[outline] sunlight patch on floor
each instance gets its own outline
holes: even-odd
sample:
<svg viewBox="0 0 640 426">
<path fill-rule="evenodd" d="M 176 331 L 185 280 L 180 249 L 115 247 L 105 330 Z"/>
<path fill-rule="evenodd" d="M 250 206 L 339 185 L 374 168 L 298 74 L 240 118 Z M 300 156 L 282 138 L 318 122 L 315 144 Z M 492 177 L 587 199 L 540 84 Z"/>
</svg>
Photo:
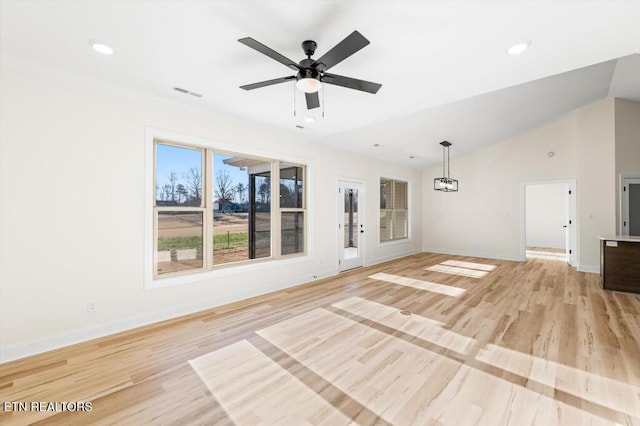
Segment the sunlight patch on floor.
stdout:
<svg viewBox="0 0 640 426">
<path fill-rule="evenodd" d="M 526 250 L 526 258 L 534 258 L 550 260 L 556 260 L 566 262 L 567 260 L 567 256 L 565 252 L 560 253 L 541 251 Z"/>
<path fill-rule="evenodd" d="M 291 374 L 246 340 L 242 340 L 189 362 L 198 375 L 236 425 L 251 424 L 315 424 L 314 419 L 321 418 L 325 424 L 350 424 L 350 419 L 298 380 Z M 268 404 L 264 398 L 268 394 Z"/>
<path fill-rule="evenodd" d="M 486 271 L 473 269 L 454 266 L 448 266 L 444 264 L 436 264 L 425 269 L 431 271 L 467 277 L 476 278 L 481 278 L 487 275 L 489 273 Z"/>
<path fill-rule="evenodd" d="M 640 387 L 638 387 L 572 367 L 492 344 L 488 344 L 475 356 L 478 360 L 545 385 L 568 393 L 575 396 L 632 416 L 638 423 L 640 412 Z"/>
<path fill-rule="evenodd" d="M 450 260 L 439 263 L 442 264 L 440 265 L 459 267 L 484 271 L 488 271 L 488 272 L 492 271 L 497 267 L 494 265 L 477 263 L 473 262 Z"/>
<path fill-rule="evenodd" d="M 394 424 L 428 424 L 433 421 L 431 413 L 421 410 L 425 396 L 421 391 L 425 385 L 441 382 L 443 387 L 460 369 L 461 363 L 411 344 L 403 340 L 326 310 L 319 308 L 256 332 L 263 338 L 296 360 L 385 421 Z M 323 323 L 323 330 L 331 330 L 319 343 L 307 329 Z"/>
<path fill-rule="evenodd" d="M 234 422 L 239 425 L 260 423 L 277 424 L 351 424 L 363 410 L 383 422 L 395 424 L 593 424 L 640 424 L 640 388 L 611 378 L 490 343 L 483 344 L 476 338 L 451 330 L 447 324 L 413 312 L 412 298 L 396 300 L 392 306 L 355 296 L 335 302 L 326 308 L 319 307 L 256 331 L 252 338 L 236 343 L 189 362 Z M 466 293 L 465 289 L 384 273 L 376 273 L 367 278 L 457 297 Z M 496 269 L 494 265 L 450 260 L 426 269 L 480 278 Z"/>
<path fill-rule="evenodd" d="M 408 316 L 401 314 L 399 310 L 385 305 L 357 297 L 353 297 L 336 303 L 332 306 L 402 332 L 464 355 L 468 354 L 471 347 L 476 343 L 475 339 L 470 338 L 444 328 L 445 324 L 417 314 L 412 314 Z"/>
<path fill-rule="evenodd" d="M 461 288 L 439 284 L 437 283 L 426 281 L 390 274 L 384 273 L 378 273 L 367 277 L 369 278 L 383 281 L 395 284 L 433 292 L 454 297 L 458 297 L 464 294 L 466 290 Z"/>
<path fill-rule="evenodd" d="M 264 339 L 385 421 L 395 424 L 542 424 L 611 424 L 612 419 L 618 419 L 624 413 L 611 411 L 605 407 L 594 407 L 570 404 L 554 399 L 554 383 L 548 384 L 546 392 L 535 391 L 518 382 L 511 382 L 499 372 L 486 371 L 408 342 L 395 336 L 321 308 L 318 308 L 256 332 Z M 357 305 L 379 321 L 400 321 L 397 309 L 378 304 L 374 306 L 363 300 L 349 299 L 334 306 L 358 311 Z M 518 359 L 505 359 L 494 366 L 508 373 L 510 363 L 517 363 Z M 491 352 L 485 352 L 482 359 L 491 360 Z M 427 328 L 435 324 L 425 317 Z M 624 417 L 636 423 L 636 417 Z"/>
</svg>

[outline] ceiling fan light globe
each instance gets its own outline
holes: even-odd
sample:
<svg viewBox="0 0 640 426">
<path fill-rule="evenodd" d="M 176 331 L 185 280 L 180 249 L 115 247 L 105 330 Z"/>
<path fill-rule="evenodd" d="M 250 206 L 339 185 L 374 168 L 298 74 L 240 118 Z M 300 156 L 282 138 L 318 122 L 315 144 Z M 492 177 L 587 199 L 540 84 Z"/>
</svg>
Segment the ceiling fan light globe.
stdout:
<svg viewBox="0 0 640 426">
<path fill-rule="evenodd" d="M 300 90 L 306 93 L 315 93 L 319 91 L 321 87 L 321 82 L 314 78 L 302 78 L 296 81 L 296 87 Z"/>
</svg>

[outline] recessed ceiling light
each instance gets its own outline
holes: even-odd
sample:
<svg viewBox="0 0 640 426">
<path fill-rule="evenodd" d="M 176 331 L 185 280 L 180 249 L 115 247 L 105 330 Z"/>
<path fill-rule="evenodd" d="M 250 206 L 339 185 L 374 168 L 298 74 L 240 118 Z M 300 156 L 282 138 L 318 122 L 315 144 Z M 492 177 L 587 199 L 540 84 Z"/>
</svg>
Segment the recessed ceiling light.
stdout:
<svg viewBox="0 0 640 426">
<path fill-rule="evenodd" d="M 114 50 L 110 46 L 103 42 L 98 40 L 90 40 L 89 43 L 92 48 L 96 51 L 100 53 L 105 55 L 109 55 L 113 54 Z"/>
<path fill-rule="evenodd" d="M 530 41 L 522 41 L 515 44 L 513 45 L 507 49 L 507 53 L 511 55 L 515 55 L 523 53 L 526 50 L 531 46 L 532 42 Z"/>
<path fill-rule="evenodd" d="M 305 116 L 304 121 L 308 123 L 312 123 L 315 122 L 315 118 L 311 117 L 306 117 Z"/>
</svg>

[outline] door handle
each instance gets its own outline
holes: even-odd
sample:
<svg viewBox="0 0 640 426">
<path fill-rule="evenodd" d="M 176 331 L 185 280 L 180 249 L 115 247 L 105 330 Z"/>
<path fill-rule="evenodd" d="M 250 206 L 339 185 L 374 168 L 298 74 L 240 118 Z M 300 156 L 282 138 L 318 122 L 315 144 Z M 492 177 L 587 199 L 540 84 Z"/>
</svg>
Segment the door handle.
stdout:
<svg viewBox="0 0 640 426">
<path fill-rule="evenodd" d="M 364 233 L 364 230 L 360 230 L 360 233 Z"/>
<path fill-rule="evenodd" d="M 567 225 L 563 225 L 563 228 L 567 228 Z"/>
</svg>

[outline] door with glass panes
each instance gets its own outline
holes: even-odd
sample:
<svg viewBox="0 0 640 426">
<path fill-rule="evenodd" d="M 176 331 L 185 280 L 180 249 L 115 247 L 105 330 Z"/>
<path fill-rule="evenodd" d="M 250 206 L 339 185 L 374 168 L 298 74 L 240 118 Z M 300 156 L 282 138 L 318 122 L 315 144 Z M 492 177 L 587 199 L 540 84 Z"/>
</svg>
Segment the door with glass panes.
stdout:
<svg viewBox="0 0 640 426">
<path fill-rule="evenodd" d="M 358 182 L 342 181 L 338 181 L 338 225 L 339 271 L 344 271 L 363 266 L 365 229 L 364 222 L 364 185 Z"/>
</svg>

